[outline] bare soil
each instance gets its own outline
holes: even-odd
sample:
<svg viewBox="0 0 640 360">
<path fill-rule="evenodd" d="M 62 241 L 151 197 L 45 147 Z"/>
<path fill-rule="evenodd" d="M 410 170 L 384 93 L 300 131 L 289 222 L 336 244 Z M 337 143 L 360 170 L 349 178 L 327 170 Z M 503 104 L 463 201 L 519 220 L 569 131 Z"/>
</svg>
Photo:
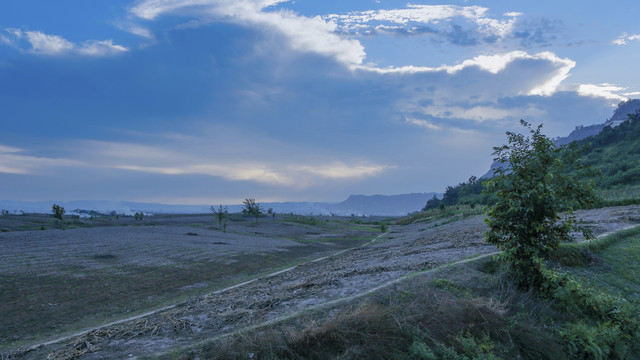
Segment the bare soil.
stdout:
<svg viewBox="0 0 640 360">
<path fill-rule="evenodd" d="M 392 226 L 391 231 L 362 246 L 316 261 L 308 261 L 268 276 L 261 276 L 241 285 L 217 290 L 206 295 L 193 297 L 172 307 L 124 322 L 101 327 L 67 339 L 25 351 L 14 351 L 12 357 L 30 359 L 76 359 L 131 358 L 165 352 L 180 346 L 187 346 L 249 327 L 271 322 L 367 293 L 398 280 L 409 274 L 461 261 L 468 258 L 495 252 L 495 247 L 483 243 L 483 234 L 486 229 L 481 215 L 448 223 L 447 218 L 437 223 L 418 223 L 405 226 Z M 576 213 L 597 236 L 640 224 L 640 205 L 580 211 Z M 300 226 L 279 222 L 271 222 L 268 230 L 261 225 L 256 228 L 262 234 L 252 239 L 272 251 L 286 251 L 301 246 L 300 242 L 281 238 L 289 232 L 283 229 Z M 138 237 L 148 231 L 158 238 L 168 237 L 167 242 L 173 244 L 186 229 L 170 226 L 162 228 L 141 228 Z M 330 230 L 320 227 L 310 228 L 302 227 L 307 241 L 330 237 Z M 160 246 L 155 260 L 136 258 L 130 250 L 131 261 L 172 261 L 173 257 L 166 254 L 169 250 Z M 243 246 L 244 241 L 251 241 L 238 235 L 238 246 L 228 250 L 241 253 L 252 250 L 252 245 Z M 131 228 L 123 228 L 122 237 L 132 236 Z M 24 241 L 33 241 L 34 234 L 23 233 Z M 216 245 L 209 244 L 205 253 L 218 251 Z M 200 259 L 201 253 L 194 251 L 190 256 Z M 84 248 L 80 240 L 71 247 Z M 266 239 L 275 240 L 271 245 L 262 244 Z M 0 239 L 1 244 L 9 233 L 4 233 Z M 19 256 L 19 251 L 13 249 L 15 256 Z M 330 242 L 328 246 L 335 246 L 336 242 Z M 97 234 L 93 242 L 99 241 Z M 232 242 L 226 239 L 220 242 Z M 130 244 L 131 240 L 121 245 Z"/>
</svg>

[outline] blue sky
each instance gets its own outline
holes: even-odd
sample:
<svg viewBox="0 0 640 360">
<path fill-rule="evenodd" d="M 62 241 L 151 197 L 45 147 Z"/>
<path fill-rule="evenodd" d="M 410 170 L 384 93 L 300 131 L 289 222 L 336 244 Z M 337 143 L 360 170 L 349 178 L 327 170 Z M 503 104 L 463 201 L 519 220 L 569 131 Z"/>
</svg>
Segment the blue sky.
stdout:
<svg viewBox="0 0 640 360">
<path fill-rule="evenodd" d="M 519 130 L 519 118 L 544 125 L 544 132 L 551 137 L 567 135 L 575 126 L 604 122 L 620 100 L 640 97 L 640 5 L 635 1 L 452 1 L 448 2 L 371 0 L 342 1 L 268 0 L 3 0 L 0 9 L 0 200 L 122 200 L 184 204 L 234 204 L 249 196 L 261 201 L 340 201 L 352 194 L 391 194 L 438 191 L 488 170 L 493 146 L 504 144 L 506 130 Z"/>
</svg>

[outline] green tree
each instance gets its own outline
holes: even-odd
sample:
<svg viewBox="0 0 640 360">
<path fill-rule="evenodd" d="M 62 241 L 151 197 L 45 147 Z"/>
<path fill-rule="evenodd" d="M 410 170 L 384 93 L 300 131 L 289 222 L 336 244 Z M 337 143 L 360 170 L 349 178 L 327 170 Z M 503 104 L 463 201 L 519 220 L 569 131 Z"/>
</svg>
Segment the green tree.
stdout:
<svg viewBox="0 0 640 360">
<path fill-rule="evenodd" d="M 258 221 L 258 217 L 263 213 L 263 209 L 258 202 L 257 204 L 254 198 L 249 198 L 244 200 L 243 204 L 245 206 L 243 210 L 242 209 L 243 214 L 255 217 L 256 224 Z"/>
<path fill-rule="evenodd" d="M 219 205 L 219 207 L 215 209 L 213 205 L 209 207 L 214 216 L 215 219 L 216 217 L 219 223 L 219 229 L 222 230 L 222 223 L 225 218 L 227 218 L 228 214 L 228 208 L 227 206 Z"/>
<path fill-rule="evenodd" d="M 558 248 L 561 241 L 571 241 L 570 231 L 581 231 L 588 239 L 592 238 L 591 233 L 578 222 L 572 212 L 575 207 L 588 205 L 595 200 L 592 181 L 593 170 L 581 164 L 579 160 L 579 150 L 555 146 L 551 140 L 541 133 L 542 124 L 533 130 L 530 124 L 521 119 L 521 124 L 529 129 L 530 137 L 507 131 L 508 145 L 494 148 L 495 161 L 505 165 L 496 170 L 496 176 L 487 183 L 487 191 L 496 194 L 498 201 L 489 211 L 486 221 L 490 229 L 485 233 L 485 240 L 502 250 L 500 257 L 509 267 L 517 285 L 522 288 L 533 288 L 544 291 L 555 283 L 550 280 L 553 274 L 545 267 L 544 261 L 547 256 Z"/>
<path fill-rule="evenodd" d="M 439 207 L 438 206 L 441 204 L 441 200 L 436 197 L 438 196 L 434 195 L 433 196 L 433 197 L 427 201 L 426 205 L 425 206 L 422 210 L 422 211 L 426 211 L 430 209 L 434 209 Z"/>
<path fill-rule="evenodd" d="M 65 212 L 65 211 L 64 207 L 62 207 L 56 204 L 53 204 L 52 207 L 52 212 L 53 216 L 61 221 L 63 221 L 63 216 Z"/>
</svg>

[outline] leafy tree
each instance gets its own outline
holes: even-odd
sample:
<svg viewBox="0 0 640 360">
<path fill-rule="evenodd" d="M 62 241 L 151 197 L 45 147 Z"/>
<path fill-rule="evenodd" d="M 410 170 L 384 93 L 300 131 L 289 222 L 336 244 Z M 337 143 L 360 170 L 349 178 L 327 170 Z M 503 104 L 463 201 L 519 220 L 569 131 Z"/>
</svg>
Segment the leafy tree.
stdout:
<svg viewBox="0 0 640 360">
<path fill-rule="evenodd" d="M 553 275 L 545 266 L 544 261 L 547 256 L 558 248 L 560 242 L 573 240 L 568 233 L 580 230 L 589 240 L 593 235 L 577 221 L 572 211 L 574 207 L 588 205 L 595 200 L 592 181 L 588 180 L 594 172 L 579 162 L 579 149 L 566 149 L 556 147 L 551 140 L 541 133 L 542 124 L 533 130 L 528 122 L 521 120 L 521 124 L 529 129 L 530 137 L 507 131 L 508 145 L 494 148 L 495 161 L 507 165 L 496 170 L 496 176 L 486 184 L 488 192 L 496 193 L 498 201 L 489 211 L 486 221 L 490 229 L 485 233 L 485 240 L 502 250 L 500 257 L 510 268 L 517 285 L 524 288 L 531 287 L 543 291 L 554 286 Z"/>
<path fill-rule="evenodd" d="M 135 220 L 140 220 L 142 221 L 144 217 L 144 213 L 142 212 L 136 212 L 134 215 Z"/>
<path fill-rule="evenodd" d="M 426 205 L 425 206 L 422 210 L 422 211 L 426 211 L 426 210 L 438 208 L 441 202 L 442 201 L 435 196 L 437 195 L 433 195 L 433 197 L 427 201 Z"/>
<path fill-rule="evenodd" d="M 263 209 L 260 205 L 260 204 L 255 202 L 255 199 L 251 198 L 249 198 L 244 200 L 243 204 L 245 206 L 243 210 L 242 209 L 243 214 L 255 217 L 256 224 L 258 221 L 258 217 L 263 213 Z"/>
<path fill-rule="evenodd" d="M 215 219 L 216 217 L 219 223 L 219 229 L 222 230 L 222 223 L 225 218 L 227 218 L 228 214 L 228 207 L 226 206 L 221 205 L 216 209 L 213 205 L 209 207 L 214 216 Z"/>
<path fill-rule="evenodd" d="M 53 204 L 52 207 L 52 212 L 53 216 L 61 221 L 63 221 L 63 216 L 65 212 L 65 211 L 64 207 L 62 207 L 56 204 Z"/>
</svg>

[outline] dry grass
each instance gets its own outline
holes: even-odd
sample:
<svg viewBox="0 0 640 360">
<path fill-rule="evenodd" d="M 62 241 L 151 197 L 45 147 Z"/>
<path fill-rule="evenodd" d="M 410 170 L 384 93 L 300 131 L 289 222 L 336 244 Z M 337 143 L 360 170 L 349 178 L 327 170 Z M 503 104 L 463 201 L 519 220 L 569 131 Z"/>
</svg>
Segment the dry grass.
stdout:
<svg viewBox="0 0 640 360">
<path fill-rule="evenodd" d="M 151 310 L 243 281 L 249 278 L 280 269 L 327 252 L 327 246 L 315 242 L 330 242 L 335 250 L 357 245 L 370 240 L 374 233 L 366 237 L 363 232 L 345 229 L 341 238 L 339 228 L 317 231 L 331 234 L 330 238 L 302 244 L 308 236 L 309 229 L 298 226 L 283 226 L 276 222 L 253 228 L 234 223 L 231 227 L 237 234 L 226 234 L 201 226 L 202 216 L 168 216 L 154 221 L 178 222 L 174 237 L 161 241 L 150 235 L 151 240 L 139 239 L 111 241 L 107 236 L 91 239 L 76 239 L 72 247 L 68 238 L 76 230 L 53 230 L 59 235 L 49 237 L 47 231 L 33 233 L 19 232 L 12 234 L 13 243 L 4 237 L 3 249 L 10 249 L 12 256 L 4 254 L 5 261 L 0 272 L 0 320 L 0 352 L 44 341 Z M 252 238 L 259 250 L 238 250 L 227 255 L 226 249 L 236 246 L 237 235 Z M 285 251 L 275 251 L 266 246 L 284 238 L 289 245 Z M 153 228 L 133 228 L 117 226 L 118 234 L 129 234 L 129 228 L 145 234 Z M 29 217 L 11 216 L 4 223 L 17 219 L 23 221 Z M 294 243 L 287 239 L 288 233 L 301 239 Z M 196 221 L 192 231 L 183 232 L 192 221 Z M 256 236 L 256 229 L 268 234 Z M 171 226 L 164 226 L 167 232 L 173 231 Z M 158 253 L 162 245 L 167 253 Z M 35 241 L 36 234 L 45 240 Z M 47 245 L 56 251 L 47 251 Z"/>
<path fill-rule="evenodd" d="M 460 267 L 452 274 L 443 275 L 454 279 L 464 277 L 471 271 L 474 275 L 460 281 L 427 281 L 420 277 L 407 281 L 403 286 L 385 290 L 363 301 L 325 313 L 316 313 L 265 328 L 249 331 L 208 343 L 194 348 L 177 350 L 160 358 L 165 359 L 306 359 L 495 359 L 501 358 L 552 359 L 562 355 L 562 348 L 553 336 L 536 325 L 537 318 L 517 316 L 522 308 L 539 307 L 534 317 L 540 317 L 549 310 L 533 298 L 516 296 L 515 289 L 487 283 L 491 276 L 470 268 Z M 459 286 L 469 290 L 464 292 L 455 291 Z"/>
</svg>

